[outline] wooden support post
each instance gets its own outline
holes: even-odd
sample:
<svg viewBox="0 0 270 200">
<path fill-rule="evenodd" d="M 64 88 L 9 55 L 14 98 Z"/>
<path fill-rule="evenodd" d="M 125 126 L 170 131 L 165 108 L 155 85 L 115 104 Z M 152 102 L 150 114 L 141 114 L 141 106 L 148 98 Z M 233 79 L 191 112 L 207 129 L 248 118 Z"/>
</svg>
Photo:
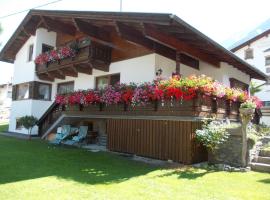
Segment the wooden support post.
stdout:
<svg viewBox="0 0 270 200">
<path fill-rule="evenodd" d="M 181 56 L 181 52 L 177 51 L 176 54 L 176 66 L 175 75 L 180 75 L 180 70 Z"/>
</svg>

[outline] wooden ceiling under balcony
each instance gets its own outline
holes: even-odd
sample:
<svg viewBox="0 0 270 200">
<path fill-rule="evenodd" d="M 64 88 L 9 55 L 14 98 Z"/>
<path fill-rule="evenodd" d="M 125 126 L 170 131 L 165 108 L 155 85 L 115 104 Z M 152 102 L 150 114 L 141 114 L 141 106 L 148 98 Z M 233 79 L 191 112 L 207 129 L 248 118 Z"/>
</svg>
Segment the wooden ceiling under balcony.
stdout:
<svg viewBox="0 0 270 200">
<path fill-rule="evenodd" d="M 225 62 L 246 73 L 255 78 L 265 80 L 265 75 L 218 44 L 174 15 L 169 14 L 106 12 L 66 11 L 31 10 L 0 53 L 0 60 L 7 62 L 13 63 L 16 55 L 19 50 L 31 35 L 34 35 L 37 28 L 43 27 L 51 31 L 57 32 L 57 46 L 63 45 L 67 42 L 86 35 L 90 37 L 92 41 L 103 45 L 112 48 L 111 62 L 113 62 L 144 55 L 154 52 L 171 59 L 179 61 L 184 64 L 197 69 L 199 68 L 199 59 L 218 68 L 220 67 L 220 62 Z"/>
</svg>

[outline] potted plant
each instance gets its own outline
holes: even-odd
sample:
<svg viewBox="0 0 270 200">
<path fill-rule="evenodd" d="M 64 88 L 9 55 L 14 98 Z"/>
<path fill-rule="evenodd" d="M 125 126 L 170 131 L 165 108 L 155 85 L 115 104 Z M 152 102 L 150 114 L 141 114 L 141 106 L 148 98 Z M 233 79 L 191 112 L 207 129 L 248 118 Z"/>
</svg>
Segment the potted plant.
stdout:
<svg viewBox="0 0 270 200">
<path fill-rule="evenodd" d="M 257 107 L 256 103 L 250 99 L 250 100 L 245 101 L 245 102 L 240 105 L 240 109 L 239 110 L 241 114 L 246 115 L 253 115 L 254 112 L 256 107 Z"/>
<path fill-rule="evenodd" d="M 36 117 L 32 116 L 26 116 L 28 115 L 24 116 L 19 119 L 19 123 L 26 129 L 28 130 L 29 140 L 31 139 L 31 132 L 33 128 L 36 124 L 38 120 Z"/>
</svg>

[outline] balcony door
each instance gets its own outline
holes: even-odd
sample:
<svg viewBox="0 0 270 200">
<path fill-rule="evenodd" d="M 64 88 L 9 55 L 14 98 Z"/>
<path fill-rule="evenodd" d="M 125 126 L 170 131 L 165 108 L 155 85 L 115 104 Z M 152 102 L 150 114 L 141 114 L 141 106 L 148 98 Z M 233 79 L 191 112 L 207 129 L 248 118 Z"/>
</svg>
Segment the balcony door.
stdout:
<svg viewBox="0 0 270 200">
<path fill-rule="evenodd" d="M 114 85 L 120 82 L 120 73 L 116 74 L 112 74 L 104 76 L 96 77 L 96 88 L 100 90 L 101 90 L 108 86 L 109 85 Z"/>
</svg>

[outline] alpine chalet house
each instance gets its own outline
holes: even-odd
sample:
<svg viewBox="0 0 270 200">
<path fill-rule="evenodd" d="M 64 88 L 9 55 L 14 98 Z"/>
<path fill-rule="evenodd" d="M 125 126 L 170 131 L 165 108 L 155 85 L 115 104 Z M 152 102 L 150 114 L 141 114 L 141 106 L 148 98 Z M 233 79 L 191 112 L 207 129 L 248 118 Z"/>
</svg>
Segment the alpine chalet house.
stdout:
<svg viewBox="0 0 270 200">
<path fill-rule="evenodd" d="M 3 49 L 0 55 L 0 60 L 14 64 L 13 95 L 9 132 L 28 133 L 16 122 L 19 117 L 26 115 L 33 115 L 39 118 L 38 126 L 33 130 L 32 134 L 38 134 L 44 138 L 49 138 L 60 125 L 67 124 L 76 125 L 87 124 L 90 131 L 96 131 L 99 138 L 107 138 L 106 147 L 112 151 L 124 152 L 166 160 L 172 160 L 184 163 L 192 163 L 205 159 L 205 153 L 201 147 L 194 142 L 194 131 L 201 126 L 201 120 L 206 116 L 214 114 L 219 118 L 224 119 L 228 117 L 234 120 L 238 120 L 238 106 L 228 109 L 222 100 L 221 104 L 206 96 L 196 98 L 186 102 L 173 105 L 171 102 L 158 102 L 142 106 L 96 104 L 87 106 L 67 107 L 54 103 L 56 94 L 69 93 L 73 91 L 92 89 L 101 89 L 116 83 L 130 83 L 151 82 L 160 75 L 168 79 L 174 73 L 186 77 L 193 74 L 198 75 L 204 74 L 228 86 L 235 86 L 247 89 L 251 78 L 265 80 L 265 75 L 174 15 L 170 14 L 146 13 L 102 12 L 31 10 L 27 15 Z M 59 56 L 64 58 L 56 61 L 51 61 L 47 59 L 45 52 L 50 52 L 51 57 Z M 70 48 L 77 49 L 71 56 L 65 56 L 71 54 Z M 46 62 L 40 62 L 43 58 Z"/>
<path fill-rule="evenodd" d="M 248 63 L 270 76 L 270 22 L 270 18 L 268 20 L 251 32 L 245 37 L 236 43 L 231 47 L 231 51 L 241 58 L 247 61 Z M 261 108 L 262 114 L 261 122 L 266 123 L 264 124 L 270 125 L 270 85 L 264 85 L 262 84 L 266 83 L 258 80 L 254 80 L 257 85 L 263 85 L 262 87 L 262 91 L 255 94 L 263 101 L 264 107 Z"/>
</svg>

